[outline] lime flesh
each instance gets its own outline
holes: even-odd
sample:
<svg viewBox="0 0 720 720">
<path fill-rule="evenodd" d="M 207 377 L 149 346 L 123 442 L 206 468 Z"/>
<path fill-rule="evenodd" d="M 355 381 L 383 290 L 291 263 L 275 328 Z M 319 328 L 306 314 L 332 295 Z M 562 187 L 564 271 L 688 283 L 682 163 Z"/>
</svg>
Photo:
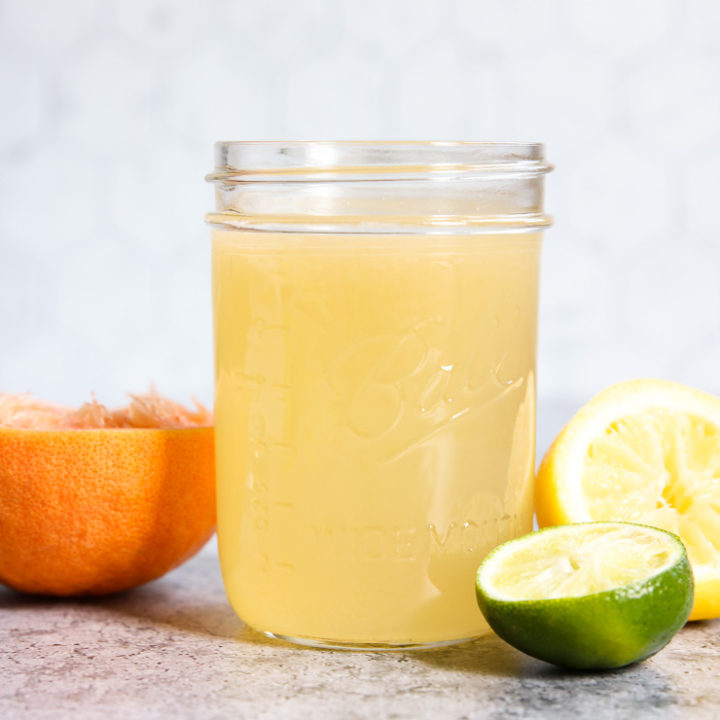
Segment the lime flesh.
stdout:
<svg viewBox="0 0 720 720">
<path fill-rule="evenodd" d="M 685 549 L 679 538 L 663 530 L 628 523 L 602 522 L 551 527 L 508 542 L 492 551 L 477 570 L 476 585 L 478 603 L 490 626 L 499 636 L 518 649 L 532 656 L 560 666 L 576 669 L 607 669 L 620 667 L 645 659 L 664 647 L 687 620 L 693 604 L 693 577 Z"/>
</svg>

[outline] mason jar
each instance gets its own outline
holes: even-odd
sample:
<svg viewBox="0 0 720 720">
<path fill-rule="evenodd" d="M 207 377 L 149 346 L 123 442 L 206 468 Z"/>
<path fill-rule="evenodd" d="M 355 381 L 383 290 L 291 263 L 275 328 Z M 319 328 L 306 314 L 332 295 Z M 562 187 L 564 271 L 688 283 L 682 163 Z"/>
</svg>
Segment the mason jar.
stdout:
<svg viewBox="0 0 720 720">
<path fill-rule="evenodd" d="M 538 280 L 542 232 L 552 222 L 543 210 L 543 176 L 549 169 L 541 144 L 432 142 L 221 142 L 216 145 L 215 171 L 207 178 L 215 184 L 216 209 L 206 217 L 212 229 L 216 388 L 215 403 L 219 553 L 227 595 L 240 617 L 258 631 L 290 641 L 323 647 L 398 648 L 440 645 L 472 639 L 488 630 L 475 599 L 474 579 L 477 566 L 492 547 L 532 530 Z"/>
</svg>

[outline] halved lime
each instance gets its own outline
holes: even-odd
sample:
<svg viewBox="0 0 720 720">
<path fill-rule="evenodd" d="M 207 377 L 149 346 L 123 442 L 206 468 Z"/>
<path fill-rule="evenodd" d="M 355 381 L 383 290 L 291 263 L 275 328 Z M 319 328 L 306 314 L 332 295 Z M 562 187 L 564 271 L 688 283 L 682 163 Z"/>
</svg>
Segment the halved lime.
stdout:
<svg viewBox="0 0 720 720">
<path fill-rule="evenodd" d="M 603 669 L 620 667 L 645 659 L 664 647 L 687 620 L 693 604 L 693 576 L 684 546 L 678 537 L 666 531 L 637 524 L 614 522 L 593 522 L 550 527 L 500 545 L 487 556 L 477 571 L 476 586 L 478 603 L 491 628 L 508 643 L 528 654 L 554 664 L 575 669 Z"/>
</svg>

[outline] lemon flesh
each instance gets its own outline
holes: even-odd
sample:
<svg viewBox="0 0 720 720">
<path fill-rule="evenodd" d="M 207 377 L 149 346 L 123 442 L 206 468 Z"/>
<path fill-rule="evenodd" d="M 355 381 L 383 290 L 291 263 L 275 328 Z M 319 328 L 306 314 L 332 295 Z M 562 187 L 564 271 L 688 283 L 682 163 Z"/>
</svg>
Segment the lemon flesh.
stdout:
<svg viewBox="0 0 720 720">
<path fill-rule="evenodd" d="M 674 383 L 654 380 L 621 383 L 600 393 L 574 417 L 558 437 L 541 464 L 536 485 L 536 509 L 540 526 L 592 521 L 630 521 L 655 526 L 677 534 L 685 544 L 695 578 L 695 603 L 690 620 L 720 617 L 720 398 Z"/>
<path fill-rule="evenodd" d="M 627 523 L 585 523 L 549 528 L 518 538 L 496 548 L 479 566 L 476 582 L 478 604 L 492 629 L 510 644 L 530 655 L 554 664 L 575 669 L 604 669 L 621 667 L 644 659 L 660 650 L 687 621 L 693 602 L 693 577 L 685 549 L 677 537 L 659 529 Z"/>
</svg>

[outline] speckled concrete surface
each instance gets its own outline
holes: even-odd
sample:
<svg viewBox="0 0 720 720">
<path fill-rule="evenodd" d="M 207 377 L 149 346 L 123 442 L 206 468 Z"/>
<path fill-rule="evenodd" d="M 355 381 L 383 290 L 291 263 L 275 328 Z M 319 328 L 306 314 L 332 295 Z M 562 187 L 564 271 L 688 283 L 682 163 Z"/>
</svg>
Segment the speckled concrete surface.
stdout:
<svg viewBox="0 0 720 720">
<path fill-rule="evenodd" d="M 720 718 L 720 622 L 692 624 L 684 629 L 663 652 L 642 664 L 608 674 L 571 674 L 523 656 L 492 635 L 468 645 L 440 650 L 399 654 L 322 651 L 297 648 L 263 638 L 242 625 L 226 602 L 215 554 L 211 548 L 160 581 L 122 595 L 94 601 L 48 601 L 0 590 L 0 717 L 8 720 L 18 718 L 234 718 L 463 718 L 634 718 Z"/>
</svg>

